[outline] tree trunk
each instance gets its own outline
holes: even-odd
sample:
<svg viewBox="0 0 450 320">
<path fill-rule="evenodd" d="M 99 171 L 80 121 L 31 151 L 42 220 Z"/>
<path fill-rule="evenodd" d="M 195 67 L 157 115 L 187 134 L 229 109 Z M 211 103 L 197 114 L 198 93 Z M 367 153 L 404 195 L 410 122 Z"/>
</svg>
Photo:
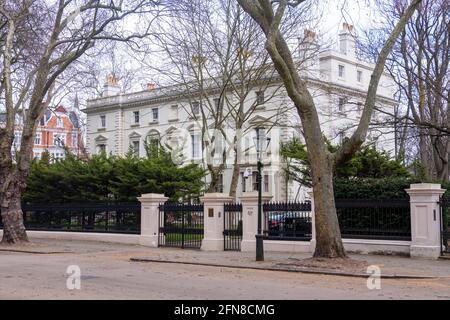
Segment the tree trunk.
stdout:
<svg viewBox="0 0 450 320">
<path fill-rule="evenodd" d="M 23 221 L 23 213 L 21 207 L 21 193 L 16 186 L 17 185 L 13 183 L 8 189 L 8 191 L 3 195 L 1 211 L 1 215 L 3 224 L 3 237 L 1 243 L 18 244 L 28 242 L 28 238 Z M 5 206 L 3 204 L 9 204 Z"/>
<path fill-rule="evenodd" d="M 428 147 L 424 130 L 420 129 L 419 132 L 419 148 L 420 160 L 423 170 L 424 177 L 422 177 L 426 180 L 429 180 L 432 176 L 433 171 L 434 171 L 432 167 L 433 164 L 429 156 L 428 149 Z"/>
<path fill-rule="evenodd" d="M 219 182 L 219 178 L 220 172 L 212 167 L 211 165 L 208 165 L 208 167 L 210 175 L 211 180 L 209 186 L 207 190 L 207 193 L 213 193 L 218 192 Z"/>
<path fill-rule="evenodd" d="M 318 158 L 321 160 L 312 162 L 312 175 L 314 202 L 315 225 L 316 237 L 316 244 L 314 257 L 324 257 L 329 258 L 346 257 L 346 255 L 341 238 L 340 230 L 336 212 L 334 195 L 333 180 L 333 167 L 326 155 L 321 155 L 319 150 Z"/>
<path fill-rule="evenodd" d="M 237 141 L 239 140 L 235 138 L 235 149 L 234 147 L 235 154 L 233 168 L 232 177 L 230 185 L 230 189 L 229 196 L 233 197 L 234 199 L 236 196 L 236 192 L 240 174 L 240 156 L 241 150 L 240 146 Z"/>
</svg>

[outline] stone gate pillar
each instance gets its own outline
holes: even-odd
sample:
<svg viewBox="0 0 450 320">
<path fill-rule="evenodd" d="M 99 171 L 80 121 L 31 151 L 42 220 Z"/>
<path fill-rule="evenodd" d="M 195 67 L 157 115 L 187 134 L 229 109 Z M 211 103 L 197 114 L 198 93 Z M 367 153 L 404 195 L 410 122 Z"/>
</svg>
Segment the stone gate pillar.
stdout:
<svg viewBox="0 0 450 320">
<path fill-rule="evenodd" d="M 256 252 L 256 238 L 258 222 L 258 192 L 244 192 L 240 198 L 242 204 L 242 208 L 243 232 L 241 246 L 241 251 Z M 262 197 L 262 203 L 268 202 L 272 199 L 272 195 L 263 192 Z M 264 213 L 262 216 L 262 227 L 264 230 Z"/>
<path fill-rule="evenodd" d="M 223 233 L 224 229 L 224 204 L 231 202 L 233 198 L 227 194 L 221 193 L 208 193 L 199 199 L 204 203 L 204 237 L 201 246 L 201 250 L 208 251 L 224 251 L 224 237 Z"/>
<path fill-rule="evenodd" d="M 410 257 L 438 258 L 440 256 L 442 243 L 440 235 L 440 208 L 438 202 L 440 197 L 445 191 L 440 184 L 418 183 L 420 184 L 411 184 L 409 189 L 406 190 L 410 197 L 411 215 L 411 236 Z"/>
<path fill-rule="evenodd" d="M 148 193 L 149 194 L 144 194 L 140 197 L 136 198 L 141 202 L 141 232 L 139 241 L 141 245 L 153 247 L 158 247 L 159 219 L 159 205 L 167 201 L 168 197 L 166 197 L 162 194 Z"/>
</svg>

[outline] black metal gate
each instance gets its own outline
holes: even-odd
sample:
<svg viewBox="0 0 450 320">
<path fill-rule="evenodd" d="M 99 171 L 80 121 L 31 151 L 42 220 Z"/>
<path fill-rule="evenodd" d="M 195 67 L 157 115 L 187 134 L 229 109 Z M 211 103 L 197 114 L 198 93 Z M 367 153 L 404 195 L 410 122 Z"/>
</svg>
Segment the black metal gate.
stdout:
<svg viewBox="0 0 450 320">
<path fill-rule="evenodd" d="M 441 231 L 442 247 L 441 254 L 445 254 L 449 255 L 450 253 L 450 197 L 441 197 L 440 201 L 439 201 L 441 212 L 440 219 Z"/>
<path fill-rule="evenodd" d="M 224 204 L 224 229 L 223 233 L 224 237 L 224 251 L 241 251 L 242 231 L 242 204 L 232 203 Z"/>
<path fill-rule="evenodd" d="M 159 228 L 158 245 L 165 247 L 174 247 L 196 249 L 200 249 L 202 240 L 204 235 L 204 209 L 203 204 L 180 204 L 167 203 L 159 205 Z"/>
</svg>

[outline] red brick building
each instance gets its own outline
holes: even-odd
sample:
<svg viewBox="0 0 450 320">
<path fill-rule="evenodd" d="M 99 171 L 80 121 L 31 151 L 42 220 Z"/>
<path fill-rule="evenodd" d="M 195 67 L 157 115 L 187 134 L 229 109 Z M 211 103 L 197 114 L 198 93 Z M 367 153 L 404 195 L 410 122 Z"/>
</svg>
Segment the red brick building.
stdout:
<svg viewBox="0 0 450 320">
<path fill-rule="evenodd" d="M 40 122 L 37 129 L 33 149 L 34 157 L 40 159 L 43 152 L 48 151 L 50 155 L 53 159 L 59 159 L 64 158 L 65 152 L 64 148 L 66 148 L 74 154 L 78 156 L 85 156 L 85 151 L 81 127 L 81 123 L 79 115 L 74 111 L 68 111 L 64 106 L 59 106 L 52 110 L 48 110 Z M 19 116 L 16 122 L 15 139 L 12 147 L 13 157 L 15 153 L 14 150 L 20 149 L 22 129 L 22 120 Z M 1 117 L 5 116 L 0 114 L 0 124 L 2 121 Z"/>
<path fill-rule="evenodd" d="M 54 110 L 46 112 L 39 125 L 36 132 L 34 148 L 34 155 L 36 158 L 40 158 L 43 152 L 47 150 L 54 159 L 64 158 L 64 147 L 68 148 L 73 153 L 79 156 L 84 155 L 84 148 L 83 139 L 80 128 L 81 126 L 79 116 L 73 111 L 68 112 L 63 106 L 59 106 Z"/>
</svg>

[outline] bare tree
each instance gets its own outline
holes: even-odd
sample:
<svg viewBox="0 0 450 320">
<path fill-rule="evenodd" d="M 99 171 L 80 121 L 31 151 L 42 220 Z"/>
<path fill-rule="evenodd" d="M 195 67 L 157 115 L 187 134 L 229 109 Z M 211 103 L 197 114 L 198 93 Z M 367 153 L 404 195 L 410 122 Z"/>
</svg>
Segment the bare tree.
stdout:
<svg viewBox="0 0 450 320">
<path fill-rule="evenodd" d="M 375 103 L 378 84 L 388 55 L 408 21 L 422 0 L 413 0 L 404 12 L 387 39 L 378 57 L 377 62 L 371 77 L 362 115 L 357 128 L 351 137 L 345 140 L 342 146 L 334 154 L 328 151 L 324 142 L 316 106 L 305 82 L 301 78 L 298 70 L 293 60 L 291 52 L 280 30 L 286 12 L 293 12 L 307 0 L 281 0 L 277 1 L 261 0 L 256 1 L 246 0 L 237 0 L 243 9 L 258 23 L 266 36 L 265 47 L 269 53 L 276 69 L 282 78 L 289 96 L 295 104 L 301 120 L 308 153 L 311 164 L 312 181 L 315 205 L 316 237 L 317 242 L 314 254 L 315 257 L 346 257 L 341 237 L 335 206 L 332 177 L 336 166 L 346 161 L 355 153 L 365 140 Z"/>
<path fill-rule="evenodd" d="M 2 58 L 1 65 L 1 84 L 0 88 L 2 107 L 6 114 L 6 118 L 0 129 L 0 199 L 1 213 L 4 229 L 2 243 L 19 243 L 28 241 L 26 231 L 23 222 L 21 206 L 21 195 L 25 188 L 31 160 L 35 134 L 38 123 L 51 102 L 54 92 L 55 83 L 70 66 L 98 43 L 105 41 L 131 42 L 148 35 L 148 27 L 139 33 L 126 28 L 125 19 L 144 15 L 154 15 L 156 2 L 144 0 L 116 1 L 84 0 L 60 0 L 52 2 L 41 0 L 29 0 L 13 1 L 5 0 L 0 2 L 0 40 L 2 44 L 0 53 Z M 23 126 L 20 147 L 14 161 L 11 153 L 17 116 L 20 112 L 23 116 Z"/>
<path fill-rule="evenodd" d="M 400 100 L 405 107 L 402 113 L 394 115 L 395 123 L 401 130 L 399 142 L 399 152 L 402 156 L 405 152 L 405 142 L 407 137 L 418 136 L 413 139 L 418 140 L 418 157 L 424 169 L 425 179 L 449 180 L 450 125 L 450 75 L 449 71 L 450 51 L 450 29 L 449 14 L 450 6 L 447 0 L 424 0 L 419 8 L 403 30 L 388 59 L 387 68 L 398 84 Z M 363 52 L 370 56 L 376 54 L 381 46 L 380 41 L 374 41 L 401 16 L 406 5 L 403 1 L 385 3 L 381 1 L 378 5 L 388 25 L 380 30 L 375 30 L 367 34 L 367 39 L 362 45 Z"/>
<path fill-rule="evenodd" d="M 257 24 L 250 18 L 234 0 L 223 0 L 213 1 L 198 0 L 194 1 L 179 1 L 177 10 L 172 11 L 173 15 L 166 24 L 161 24 L 158 40 L 156 44 L 161 51 L 161 58 L 163 65 L 155 65 L 155 59 L 138 59 L 142 61 L 150 61 L 149 67 L 157 71 L 160 76 L 165 77 L 164 81 L 177 86 L 186 97 L 187 103 L 181 105 L 201 129 L 202 149 L 207 156 L 203 158 L 204 164 L 210 175 L 209 193 L 219 191 L 220 176 L 228 163 L 232 165 L 232 176 L 229 190 L 224 191 L 235 197 L 240 174 L 242 156 L 245 152 L 242 139 L 252 128 L 248 121 L 257 113 L 262 102 L 254 97 L 255 91 L 264 92 L 263 103 L 281 105 L 283 84 L 272 64 L 266 50 L 259 45 L 265 38 Z M 286 36 L 294 39 L 296 48 L 308 39 L 300 39 L 299 34 L 309 21 L 299 21 L 292 17 L 286 25 Z M 281 107 L 279 112 L 269 116 L 264 125 L 273 126 L 279 121 L 282 111 Z M 193 106 L 200 107 L 194 110 Z"/>
</svg>

